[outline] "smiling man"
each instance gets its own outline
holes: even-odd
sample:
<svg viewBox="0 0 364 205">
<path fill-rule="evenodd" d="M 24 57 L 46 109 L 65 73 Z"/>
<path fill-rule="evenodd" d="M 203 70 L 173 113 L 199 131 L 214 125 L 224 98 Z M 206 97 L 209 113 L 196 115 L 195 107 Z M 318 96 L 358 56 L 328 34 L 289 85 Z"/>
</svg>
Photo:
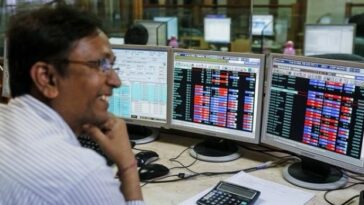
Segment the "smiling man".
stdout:
<svg viewBox="0 0 364 205">
<path fill-rule="evenodd" d="M 30 12 L 18 14 L 11 19 L 7 33 L 8 57 L 10 77 L 10 86 L 13 99 L 6 105 L 0 105 L 0 204 L 120 204 L 144 204 L 139 183 L 135 159 L 131 149 L 126 129 L 125 122 L 112 116 L 107 112 L 109 95 L 112 95 L 112 89 L 120 86 L 121 82 L 113 66 L 115 58 L 107 38 L 95 16 L 85 12 L 81 12 L 66 6 L 53 8 L 47 7 Z M 106 154 L 115 162 L 119 170 L 119 181 L 114 178 L 111 168 L 106 165 L 105 159 L 91 150 L 81 147 L 76 137 L 83 131 L 97 141 Z"/>
</svg>

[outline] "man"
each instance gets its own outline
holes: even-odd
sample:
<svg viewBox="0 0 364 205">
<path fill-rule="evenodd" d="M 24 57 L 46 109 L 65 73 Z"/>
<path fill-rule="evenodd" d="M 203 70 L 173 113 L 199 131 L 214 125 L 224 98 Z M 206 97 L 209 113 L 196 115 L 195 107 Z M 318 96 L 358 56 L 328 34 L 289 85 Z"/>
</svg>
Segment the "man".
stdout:
<svg viewBox="0 0 364 205">
<path fill-rule="evenodd" d="M 148 32 L 148 31 L 144 25 L 140 24 L 137 24 L 133 25 L 126 31 L 124 39 L 126 45 L 127 44 L 147 45 L 149 35 Z"/>
<path fill-rule="evenodd" d="M 8 105 L 0 105 L 0 204 L 124 204 L 144 204 L 139 183 L 135 159 L 131 149 L 126 130 L 125 122 L 112 116 L 107 112 L 109 95 L 112 95 L 112 89 L 120 86 L 121 82 L 113 68 L 114 56 L 106 35 L 93 15 L 64 6 L 55 8 L 42 8 L 34 11 L 16 15 L 10 21 L 7 33 L 8 47 L 8 59 L 10 75 L 10 86 L 13 98 Z M 85 132 L 98 142 L 103 150 L 118 166 L 118 177 L 122 183 L 115 179 L 112 171 L 106 164 L 105 159 L 91 150 L 81 147 L 76 138 L 81 132 Z"/>
</svg>

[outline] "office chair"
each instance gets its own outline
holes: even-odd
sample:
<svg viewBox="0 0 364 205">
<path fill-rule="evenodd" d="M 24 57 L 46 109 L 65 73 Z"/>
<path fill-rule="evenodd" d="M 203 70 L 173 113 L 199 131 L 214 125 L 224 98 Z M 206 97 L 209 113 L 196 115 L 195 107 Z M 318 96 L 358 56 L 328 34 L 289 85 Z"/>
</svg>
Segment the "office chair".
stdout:
<svg viewBox="0 0 364 205">
<path fill-rule="evenodd" d="M 336 53 L 328 53 L 330 54 L 325 54 L 311 55 L 308 57 L 313 57 L 322 58 L 338 60 L 353 61 L 357 62 L 364 63 L 364 57 L 354 54 Z"/>
<path fill-rule="evenodd" d="M 364 57 L 364 37 L 356 37 L 354 41 L 354 54 Z"/>
</svg>

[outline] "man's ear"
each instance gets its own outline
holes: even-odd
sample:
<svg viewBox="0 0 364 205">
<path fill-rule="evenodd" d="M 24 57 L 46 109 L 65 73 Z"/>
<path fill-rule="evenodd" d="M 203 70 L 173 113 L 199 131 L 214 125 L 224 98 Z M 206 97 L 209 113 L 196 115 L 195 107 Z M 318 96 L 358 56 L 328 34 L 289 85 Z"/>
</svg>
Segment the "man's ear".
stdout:
<svg viewBox="0 0 364 205">
<path fill-rule="evenodd" d="M 31 67 L 30 74 L 34 85 L 36 89 L 46 97 L 52 99 L 58 96 L 59 93 L 58 86 L 57 82 L 58 74 L 53 65 L 44 62 L 38 61 Z"/>
</svg>

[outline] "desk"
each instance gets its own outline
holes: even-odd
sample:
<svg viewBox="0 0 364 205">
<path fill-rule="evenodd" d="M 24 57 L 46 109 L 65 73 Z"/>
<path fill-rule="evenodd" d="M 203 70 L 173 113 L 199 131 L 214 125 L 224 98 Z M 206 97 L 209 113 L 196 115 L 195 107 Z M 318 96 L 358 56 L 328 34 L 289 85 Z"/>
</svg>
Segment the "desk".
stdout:
<svg viewBox="0 0 364 205">
<path fill-rule="evenodd" d="M 264 48 L 264 52 L 269 51 L 268 53 L 282 53 L 282 45 L 278 44 L 274 44 L 276 43 L 269 45 L 264 45 L 263 48 Z M 256 53 L 260 53 L 261 51 L 261 45 L 259 44 L 252 44 L 251 47 L 252 51 Z"/>
<path fill-rule="evenodd" d="M 216 185 L 218 181 L 223 180 L 231 176 L 232 175 L 219 175 L 208 177 L 204 176 L 176 182 L 169 183 L 147 184 L 142 189 L 145 202 L 149 205 L 173 205 L 178 204 L 189 198 L 210 187 Z M 178 164 L 170 162 L 169 159 L 176 156 L 188 147 L 202 140 L 201 139 L 185 137 L 163 133 L 158 140 L 148 144 L 141 145 L 137 145 L 136 148 L 141 149 L 146 149 L 155 151 L 160 155 L 160 159 L 154 163 L 162 164 L 168 167 L 178 166 Z M 214 163 L 198 161 L 190 168 L 196 172 L 211 171 L 227 171 L 247 168 L 255 166 L 258 164 L 273 159 L 270 157 L 259 153 L 246 150 L 243 150 L 243 156 L 239 159 L 234 161 L 222 163 Z M 297 187 L 285 181 L 281 175 L 283 167 L 278 167 L 249 173 L 260 178 L 272 181 L 291 187 L 304 190 L 315 194 L 315 197 L 307 205 L 316 205 L 327 204 L 323 198 L 324 191 L 319 191 L 309 190 Z M 359 186 L 354 186 L 356 187 L 347 190 L 339 191 L 335 193 L 330 193 L 328 197 L 330 201 L 340 204 L 359 192 L 363 188 Z M 190 157 L 188 152 L 185 152 L 179 159 L 183 164 L 187 165 L 195 160 L 191 157 Z M 175 174 L 180 172 L 189 173 L 184 169 L 172 169 L 170 174 Z M 354 204 L 358 204 L 358 200 L 355 200 Z"/>
<path fill-rule="evenodd" d="M 205 42 L 203 37 L 199 36 L 181 36 L 179 40 L 182 44 L 182 46 L 186 47 L 190 49 L 194 49 L 207 50 L 209 49 L 209 45 Z"/>
</svg>

